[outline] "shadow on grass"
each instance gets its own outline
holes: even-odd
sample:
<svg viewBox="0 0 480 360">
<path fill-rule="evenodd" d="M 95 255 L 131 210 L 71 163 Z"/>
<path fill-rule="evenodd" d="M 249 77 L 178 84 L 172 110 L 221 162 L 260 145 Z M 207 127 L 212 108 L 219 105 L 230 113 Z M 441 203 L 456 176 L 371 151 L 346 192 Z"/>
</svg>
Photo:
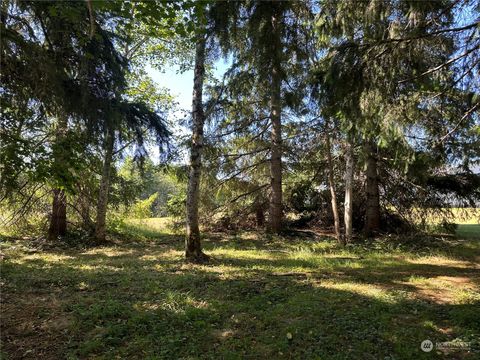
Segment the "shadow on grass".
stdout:
<svg viewBox="0 0 480 360">
<path fill-rule="evenodd" d="M 401 292 L 388 293 L 384 296 L 365 295 L 354 291 L 330 288 L 301 276 L 277 275 L 287 269 L 305 268 L 324 278 L 340 284 L 347 282 L 396 286 L 413 274 L 429 277 L 445 274 L 473 275 L 479 270 L 428 264 L 414 264 L 398 261 L 385 265 L 370 259 L 354 259 L 359 268 L 351 268 L 351 258 L 324 258 L 320 261 L 288 258 L 284 253 L 268 260 L 259 256 L 246 259 L 219 255 L 211 266 L 184 265 L 176 247 L 157 245 L 141 248 L 134 246 L 99 249 L 86 253 L 58 251 L 48 257 L 8 259 L 2 268 L 4 282 L 2 314 L 2 333 L 3 349 L 11 359 L 101 358 L 164 359 L 178 358 L 233 359 L 283 358 L 374 359 L 388 357 L 392 359 L 431 358 L 433 354 L 423 353 L 419 346 L 425 338 L 437 342 L 452 340 L 457 337 L 470 342 L 480 335 L 479 304 L 442 304 L 410 298 Z M 461 358 L 473 358 L 479 354 L 461 352 Z"/>
</svg>

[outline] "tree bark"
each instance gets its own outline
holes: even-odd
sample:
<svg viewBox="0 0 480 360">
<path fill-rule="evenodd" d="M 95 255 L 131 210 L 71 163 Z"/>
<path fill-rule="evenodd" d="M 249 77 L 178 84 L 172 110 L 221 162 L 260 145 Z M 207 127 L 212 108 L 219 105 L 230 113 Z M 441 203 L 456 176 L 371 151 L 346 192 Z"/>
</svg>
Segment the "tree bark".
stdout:
<svg viewBox="0 0 480 360">
<path fill-rule="evenodd" d="M 108 202 L 108 197 L 110 180 L 111 166 L 113 158 L 114 136 L 114 129 L 111 125 L 106 131 L 104 144 L 105 148 L 105 153 L 100 186 L 99 191 L 97 207 L 95 231 L 94 234 L 94 238 L 97 243 L 104 243 L 106 240 L 106 217 Z"/>
<path fill-rule="evenodd" d="M 95 225 L 92 220 L 90 216 L 90 200 L 86 188 L 79 187 L 78 190 L 77 202 L 79 203 L 79 208 L 82 219 L 82 228 L 88 232 L 89 234 L 93 234 L 94 228 L 95 230 Z"/>
<path fill-rule="evenodd" d="M 351 242 L 352 238 L 353 230 L 352 226 L 353 202 L 353 186 L 354 164 L 354 155 L 353 140 L 350 135 L 347 141 L 345 155 L 346 160 L 345 179 L 345 188 L 344 211 L 345 233 L 345 243 Z"/>
<path fill-rule="evenodd" d="M 380 212 L 379 189 L 377 165 L 377 161 L 376 146 L 369 141 L 364 148 L 367 155 L 366 164 L 366 211 L 364 231 L 367 236 L 372 236 L 380 227 Z"/>
<path fill-rule="evenodd" d="M 263 204 L 259 201 L 256 201 L 255 204 L 255 210 L 256 226 L 259 228 L 263 228 L 265 223 L 265 219 L 264 208 Z"/>
<path fill-rule="evenodd" d="M 340 231 L 340 224 L 336 194 L 333 172 L 333 165 L 331 152 L 330 135 L 327 129 L 326 136 L 327 155 L 328 171 L 328 180 L 330 189 L 331 197 L 331 201 L 332 211 L 334 219 L 334 228 L 336 237 L 338 242 L 343 246 L 344 245 L 344 240 Z"/>
<path fill-rule="evenodd" d="M 59 188 L 54 188 L 53 193 L 52 210 L 50 219 L 50 223 L 48 231 L 48 240 L 56 240 L 66 235 L 67 229 L 67 219 L 66 210 L 67 204 L 66 199 L 66 195 L 63 189 Z M 59 144 L 64 141 L 68 127 L 67 117 L 61 115 L 58 119 L 58 126 L 56 132 L 56 142 Z M 59 154 L 54 161 L 65 166 L 65 159 L 63 154 Z"/>
<path fill-rule="evenodd" d="M 195 263 L 202 263 L 208 261 L 208 256 L 202 252 L 199 225 L 199 218 L 198 213 L 200 189 L 201 169 L 202 164 L 201 159 L 203 143 L 203 135 L 205 118 L 203 106 L 203 89 L 205 69 L 206 38 L 202 31 L 197 37 L 195 57 L 194 80 L 192 99 L 192 140 L 190 152 L 190 163 L 186 209 L 186 227 L 185 256 L 187 261 Z"/>
<path fill-rule="evenodd" d="M 270 104 L 271 108 L 271 113 L 270 115 L 272 128 L 271 133 L 271 159 L 270 163 L 271 179 L 271 190 L 269 214 L 269 231 L 276 233 L 280 232 L 282 228 L 283 211 L 282 200 L 282 137 L 281 114 L 281 41 L 280 21 L 274 14 L 271 19 L 273 32 L 272 37 L 276 47 L 276 54 L 274 54 L 273 62 L 271 72 L 271 80 L 272 84 Z"/>
<path fill-rule="evenodd" d="M 55 240 L 66 235 L 67 228 L 66 211 L 66 197 L 65 193 L 62 189 L 56 188 L 58 189 L 53 189 L 53 196 L 52 211 L 48 233 L 48 240 Z"/>
</svg>

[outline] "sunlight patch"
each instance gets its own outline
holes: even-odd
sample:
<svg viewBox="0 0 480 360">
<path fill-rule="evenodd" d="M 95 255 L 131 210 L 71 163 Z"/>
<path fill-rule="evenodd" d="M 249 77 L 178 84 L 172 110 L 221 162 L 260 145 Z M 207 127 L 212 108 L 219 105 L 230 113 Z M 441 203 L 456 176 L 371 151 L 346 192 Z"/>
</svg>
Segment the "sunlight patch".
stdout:
<svg viewBox="0 0 480 360">
<path fill-rule="evenodd" d="M 24 262 L 25 261 L 34 260 L 40 260 L 45 262 L 54 263 L 63 262 L 69 260 L 74 259 L 74 257 L 66 255 L 62 255 L 49 253 L 43 253 L 41 254 L 37 254 L 27 255 L 23 257 Z"/>
<path fill-rule="evenodd" d="M 444 256 L 425 256 L 427 257 L 412 258 L 405 260 L 409 263 L 414 264 L 424 265 L 437 266 L 453 266 L 463 268 L 480 268 L 480 264 L 472 264 L 471 262 L 452 259 Z"/>
<path fill-rule="evenodd" d="M 399 293 L 386 290 L 382 287 L 370 284 L 354 283 L 353 282 L 339 283 L 328 281 L 323 281 L 318 285 L 321 287 L 345 291 L 376 299 L 386 303 L 390 303 L 391 304 L 396 303 L 404 298 L 404 296 L 399 296 Z"/>
<path fill-rule="evenodd" d="M 118 272 L 123 270 L 124 269 L 120 267 L 116 267 L 108 265 L 101 264 L 95 265 L 91 265 L 84 264 L 80 265 L 76 265 L 70 266 L 71 268 L 84 271 L 93 271 L 98 272 L 99 270 L 104 271 L 106 270 L 114 272 Z"/>
<path fill-rule="evenodd" d="M 145 301 L 136 303 L 133 307 L 137 310 L 147 310 L 149 311 L 164 310 L 178 314 L 184 314 L 187 308 L 205 309 L 209 306 L 206 301 L 193 299 L 191 296 L 183 294 L 168 292 L 166 298 L 161 300 L 155 301 Z"/>
<path fill-rule="evenodd" d="M 468 304 L 480 301 L 480 297 L 478 288 L 470 278 L 465 276 L 443 276 L 421 277 L 423 276 L 410 276 L 407 281 L 399 281 L 396 283 L 403 285 L 415 286 L 415 293 L 418 297 L 427 299 L 440 304 Z"/>
<path fill-rule="evenodd" d="M 95 248 L 97 249 L 92 249 L 81 253 L 81 255 L 104 255 L 108 257 L 115 257 L 125 255 L 130 255 L 134 253 L 134 250 L 131 249 L 127 250 L 121 250 L 117 248 Z"/>
</svg>

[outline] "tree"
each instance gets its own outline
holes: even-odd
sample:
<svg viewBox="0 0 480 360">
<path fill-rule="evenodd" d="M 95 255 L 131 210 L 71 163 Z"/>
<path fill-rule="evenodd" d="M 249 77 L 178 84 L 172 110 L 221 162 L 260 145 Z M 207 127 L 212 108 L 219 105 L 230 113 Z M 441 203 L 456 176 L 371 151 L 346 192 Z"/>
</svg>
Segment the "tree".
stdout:
<svg viewBox="0 0 480 360">
<path fill-rule="evenodd" d="M 199 29 L 195 39 L 196 44 L 195 51 L 194 81 L 193 85 L 192 106 L 192 139 L 190 151 L 190 167 L 187 193 L 186 218 L 187 222 L 186 233 L 185 254 L 187 261 L 199 263 L 208 261 L 208 256 L 202 252 L 200 238 L 200 234 L 198 213 L 200 190 L 200 181 L 202 162 L 201 162 L 205 116 L 203 106 L 203 91 L 205 71 L 206 51 L 206 37 L 204 19 L 198 14 Z"/>
<path fill-rule="evenodd" d="M 108 195 L 110 182 L 111 164 L 113 159 L 114 139 L 114 129 L 113 126 L 106 129 L 104 141 L 104 157 L 101 180 L 98 196 L 95 229 L 94 237 L 96 241 L 101 243 L 105 241 L 106 237 L 106 217 L 108 201 Z"/>
<path fill-rule="evenodd" d="M 349 134 L 347 137 L 347 141 L 345 144 L 345 190 L 344 211 L 345 233 L 345 242 L 349 244 L 352 240 L 353 230 L 353 196 L 354 166 L 354 147 L 353 136 Z"/>
<path fill-rule="evenodd" d="M 417 112 L 430 113 L 429 119 L 435 118 L 427 127 L 438 128 L 449 121 L 445 111 L 445 101 L 455 83 L 447 70 L 448 66 L 458 60 L 454 55 L 455 48 L 451 34 L 460 31 L 471 31 L 471 24 L 456 28 L 451 26 L 458 3 L 449 5 L 433 1 L 419 2 L 369 1 L 357 3 L 325 0 L 321 2 L 320 13 L 318 17 L 319 41 L 319 51 L 324 50 L 316 66 L 321 83 L 320 98 L 324 116 L 338 116 L 347 139 L 346 149 L 346 179 L 351 179 L 351 143 L 357 144 L 358 159 L 360 164 L 364 164 L 365 191 L 362 197 L 366 202 L 361 216 L 365 233 L 370 236 L 380 229 L 381 216 L 387 216 L 388 210 L 380 206 L 380 196 L 391 197 L 388 193 L 379 191 L 380 183 L 383 187 L 393 178 L 381 176 L 402 164 L 406 169 L 415 149 L 407 138 L 409 130 L 413 127 L 418 131 L 426 131 Z M 346 188 L 345 207 L 352 205 Z M 467 51 L 459 59 L 469 57 L 472 43 Z M 442 106 L 443 116 L 437 116 L 438 106 Z M 345 217 L 347 234 L 349 216 Z M 468 67 L 466 76 L 471 73 L 472 68 Z M 394 158 L 393 162 L 385 159 L 390 159 L 388 153 Z M 400 153 L 405 158 L 399 159 Z"/>
<path fill-rule="evenodd" d="M 271 94 L 270 103 L 271 109 L 270 116 L 272 129 L 271 132 L 271 158 L 270 162 L 271 180 L 271 193 L 269 215 L 269 229 L 274 232 L 279 232 L 282 227 L 283 212 L 282 189 L 282 130 L 281 111 L 282 107 L 281 102 L 282 71 L 281 67 L 282 43 L 282 37 L 283 15 L 279 8 L 272 4 L 274 10 L 271 15 L 271 33 L 273 46 L 271 76 Z"/>
<path fill-rule="evenodd" d="M 380 205 L 379 190 L 377 164 L 377 156 L 376 146 L 370 142 L 366 143 L 364 152 L 367 156 L 366 163 L 366 169 L 365 173 L 366 177 L 366 201 L 365 220 L 364 231 L 368 237 L 380 229 Z"/>
<path fill-rule="evenodd" d="M 66 235 L 67 231 L 67 203 L 65 191 L 61 188 L 53 188 L 53 196 L 52 209 L 50 217 L 50 223 L 48 231 L 48 238 L 51 240 L 55 240 Z M 63 166 L 67 162 L 64 155 L 64 151 L 62 147 L 64 144 L 67 127 L 67 118 L 60 116 L 57 122 L 56 137 L 54 146 L 58 155 L 54 158 L 57 168 Z"/>
<path fill-rule="evenodd" d="M 232 35 L 229 43 L 233 56 L 233 63 L 226 76 L 225 94 L 231 94 L 233 98 L 224 100 L 221 106 L 236 107 L 249 118 L 230 113 L 228 118 L 223 118 L 223 125 L 236 127 L 239 134 L 238 139 L 233 132 L 225 137 L 230 142 L 240 144 L 244 133 L 239 129 L 254 129 L 260 133 L 251 134 L 254 142 L 244 141 L 247 148 L 254 144 L 260 145 L 257 150 L 243 149 L 237 145 L 235 150 L 244 150 L 247 154 L 239 156 L 241 159 L 259 156 L 262 152 L 269 151 L 268 160 L 270 166 L 269 183 L 269 212 L 267 228 L 273 232 L 280 232 L 283 225 L 283 185 L 282 180 L 284 169 L 282 157 L 284 153 L 283 132 L 285 131 L 282 117 L 288 107 L 294 110 L 295 105 L 301 102 L 301 90 L 297 80 L 303 72 L 305 61 L 305 20 L 309 15 L 308 6 L 298 2 L 253 1 L 251 2 L 238 2 L 236 11 L 229 31 Z M 261 163 L 248 165 L 243 171 L 239 170 L 231 173 L 245 178 L 247 172 L 253 171 Z M 263 142 L 263 133 L 270 132 L 267 148 Z M 265 188 L 262 183 L 259 188 L 250 190 L 255 193 Z M 296 59 L 293 61 L 286 61 L 290 58 Z"/>
<path fill-rule="evenodd" d="M 327 159 L 328 171 L 328 181 L 330 190 L 332 211 L 334 219 L 334 229 L 337 240 L 341 245 L 344 245 L 344 240 L 341 233 L 340 226 L 340 222 L 336 194 L 334 177 L 333 168 L 333 164 L 331 152 L 331 146 L 329 129 L 327 129 L 325 134 L 326 146 Z"/>
<path fill-rule="evenodd" d="M 103 2 L 96 7 L 89 3 L 28 2 L 24 1 L 2 7 L 2 84 L 7 84 L 2 95 L 2 105 L 6 104 L 12 131 L 19 129 L 19 133 L 6 138 L 13 143 L 32 134 L 30 130 L 21 127 L 25 120 L 17 114 L 28 113 L 35 130 L 40 129 L 48 134 L 43 140 L 51 141 L 45 146 L 34 148 L 26 156 L 33 160 L 29 177 L 29 182 L 52 183 L 55 190 L 49 237 L 55 238 L 65 232 L 66 212 L 65 193 L 73 194 L 79 176 L 86 169 L 81 169 L 81 152 L 86 153 L 89 147 L 103 142 L 107 148 L 97 214 L 97 240 L 103 241 L 105 216 L 111 160 L 111 150 L 115 140 L 109 140 L 116 134 L 133 134 L 140 149 L 143 143 L 143 129 L 152 130 L 160 144 L 164 144 L 168 134 L 162 118 L 140 102 L 128 102 L 124 98 L 126 87 L 125 75 L 128 68 L 128 62 L 114 47 L 120 42 L 116 32 L 118 23 L 110 20 L 112 9 L 103 7 Z M 7 151 L 1 155 L 12 165 L 13 174 L 21 174 L 24 168 L 13 153 Z M 49 127 L 55 117 L 60 119 L 56 138 L 50 134 Z M 6 180 L 6 184 L 15 184 L 14 176 Z M 82 140 L 77 144 L 74 139 Z"/>
</svg>

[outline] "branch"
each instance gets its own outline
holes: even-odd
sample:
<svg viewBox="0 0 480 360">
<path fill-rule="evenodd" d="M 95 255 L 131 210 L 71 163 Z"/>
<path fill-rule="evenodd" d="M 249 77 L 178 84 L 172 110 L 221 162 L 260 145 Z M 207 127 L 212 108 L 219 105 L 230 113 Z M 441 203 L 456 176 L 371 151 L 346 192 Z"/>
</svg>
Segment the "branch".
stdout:
<svg viewBox="0 0 480 360">
<path fill-rule="evenodd" d="M 452 32 L 458 32 L 468 30 L 476 27 L 480 25 L 480 21 L 476 21 L 472 23 L 461 27 L 444 29 L 431 32 L 416 36 L 403 38 L 392 38 L 381 40 L 374 42 L 358 44 L 351 43 L 342 45 L 336 47 L 337 49 L 341 49 L 347 47 L 372 47 L 390 43 L 411 42 L 409 41 L 417 40 L 433 36 L 439 35 L 443 33 Z"/>
<path fill-rule="evenodd" d="M 460 120 L 451 131 L 450 131 L 437 141 L 437 145 L 438 144 L 442 142 L 448 137 L 456 131 L 461 124 L 475 109 L 479 107 L 480 103 L 477 103 L 472 107 L 464 114 Z"/>
<path fill-rule="evenodd" d="M 417 76 L 407 79 L 399 81 L 398 84 L 417 79 L 424 76 L 439 70 L 458 60 L 467 56 L 471 53 L 478 49 L 478 45 L 466 51 L 462 54 L 447 61 L 439 65 L 424 72 Z"/>
<path fill-rule="evenodd" d="M 270 185 L 271 184 L 266 184 L 259 186 L 252 190 L 245 193 L 241 194 L 234 198 L 228 201 L 227 204 L 230 204 L 235 202 L 240 199 L 240 198 L 245 197 L 254 193 Z M 225 205 L 226 204 L 222 205 L 225 206 Z"/>
<path fill-rule="evenodd" d="M 136 55 L 135 52 L 140 49 L 140 48 L 147 40 L 147 36 L 143 36 L 142 38 L 129 49 L 127 48 L 125 52 L 125 58 L 129 59 L 129 60 L 133 59 Z"/>
<path fill-rule="evenodd" d="M 266 184 L 259 186 L 252 190 L 245 193 L 241 194 L 225 203 L 216 207 L 211 210 L 213 211 L 217 211 L 217 210 L 222 208 L 237 201 L 241 198 L 252 194 L 264 188 L 269 186 L 271 184 Z"/>
<path fill-rule="evenodd" d="M 250 152 L 239 153 L 229 154 L 224 154 L 220 156 L 227 157 L 234 157 L 233 161 L 234 160 L 238 160 L 240 157 L 250 155 L 256 154 L 260 152 L 270 150 L 270 147 L 264 147 L 266 148 L 262 148 L 250 151 Z"/>
<path fill-rule="evenodd" d="M 253 164 L 240 169 L 240 170 L 233 173 L 228 174 L 228 176 L 222 179 L 220 179 L 220 183 L 214 188 L 216 189 L 223 185 L 224 184 L 228 181 L 234 178 L 239 175 L 243 172 L 247 171 L 269 161 L 270 159 L 265 158 L 260 161 Z"/>
</svg>

